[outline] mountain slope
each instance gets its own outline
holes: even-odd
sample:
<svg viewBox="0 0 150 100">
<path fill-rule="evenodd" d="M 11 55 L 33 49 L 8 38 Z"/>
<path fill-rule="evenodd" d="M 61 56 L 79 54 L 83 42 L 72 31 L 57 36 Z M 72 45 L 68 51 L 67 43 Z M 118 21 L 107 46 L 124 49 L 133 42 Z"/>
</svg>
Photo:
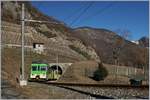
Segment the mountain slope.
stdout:
<svg viewBox="0 0 150 100">
<path fill-rule="evenodd" d="M 93 59 L 97 61 L 100 61 L 100 57 L 104 63 L 114 64 L 114 57 L 113 53 L 114 49 L 118 46 L 115 42 L 116 42 L 116 38 L 123 39 L 115 33 L 111 31 L 104 29 L 98 29 L 87 27 L 83 27 L 75 29 L 72 29 L 67 26 L 62 22 L 58 21 L 55 19 L 51 17 L 49 17 L 41 13 L 28 2 L 24 2 L 25 4 L 25 10 L 26 14 L 25 18 L 29 19 L 42 20 L 52 22 L 52 24 L 44 23 L 26 23 L 27 28 L 26 31 L 28 34 L 26 34 L 26 45 L 32 45 L 33 42 L 43 42 L 47 48 L 47 53 L 49 54 L 50 52 L 54 54 L 58 52 L 63 56 L 67 56 L 72 57 L 78 60 Z M 21 13 L 21 3 L 23 2 L 19 2 L 13 1 L 15 2 L 2 2 L 2 21 L 6 21 L 2 23 L 2 27 L 3 41 L 5 43 L 11 43 L 13 42 L 19 44 L 21 40 L 17 37 L 20 37 L 20 21 L 19 21 Z M 144 65 L 148 64 L 148 50 L 132 43 L 130 41 L 124 40 L 125 42 L 122 48 L 121 49 L 119 56 L 119 64 L 122 65 L 126 65 L 136 67 L 142 67 L 143 63 Z M 9 28 L 3 28 L 8 25 L 10 24 Z M 53 51 L 48 49 L 53 48 Z M 57 23 L 58 24 L 53 24 L 53 23 Z M 9 23 L 13 23 L 13 25 L 11 24 Z M 11 27 L 15 27 L 14 29 Z"/>
<path fill-rule="evenodd" d="M 120 53 L 118 55 L 119 61 L 119 65 L 125 65 L 129 66 L 138 67 L 142 68 L 143 66 L 143 65 L 148 67 L 148 50 L 145 48 L 143 48 L 131 42 L 124 39 L 113 32 L 110 31 L 105 29 L 98 29 L 86 27 L 82 27 L 80 28 L 74 29 L 74 36 L 81 39 L 86 45 L 90 45 L 91 46 L 96 50 L 102 61 L 102 62 L 112 64 L 115 62 L 113 52 L 115 48 L 116 48 L 121 44 L 118 44 L 116 43 L 117 39 L 120 39 L 124 41 L 121 46 Z"/>
<path fill-rule="evenodd" d="M 73 31 L 69 28 L 63 23 L 53 18 L 47 16 L 43 14 L 35 8 L 28 2 L 21 2 L 17 1 L 9 2 L 4 1 L 3 3 L 2 1 L 2 42 L 6 44 L 11 44 L 11 43 L 15 44 L 19 44 L 21 43 L 20 32 L 21 32 L 20 27 L 21 21 L 20 23 L 21 9 L 21 4 L 24 3 L 25 5 L 25 18 L 28 19 L 39 20 L 43 21 L 47 21 L 50 23 L 32 23 L 26 22 L 25 33 L 25 45 L 30 45 L 30 46 L 35 42 L 45 43 L 43 44 L 45 45 L 47 54 L 59 54 L 63 56 L 69 57 L 75 59 L 77 60 L 75 61 L 90 59 L 99 60 L 99 59 L 96 53 L 93 48 L 86 47 L 82 42 L 82 41 L 78 39 L 71 36 L 72 32 Z M 79 52 L 70 47 L 70 45 L 71 45 L 79 49 L 82 52 Z M 90 58 L 87 58 L 84 54 L 90 55 Z M 92 55 L 91 53 L 92 51 Z"/>
<path fill-rule="evenodd" d="M 149 47 L 149 38 L 147 37 L 143 37 L 138 40 L 139 41 L 139 45 L 143 47 Z"/>
</svg>

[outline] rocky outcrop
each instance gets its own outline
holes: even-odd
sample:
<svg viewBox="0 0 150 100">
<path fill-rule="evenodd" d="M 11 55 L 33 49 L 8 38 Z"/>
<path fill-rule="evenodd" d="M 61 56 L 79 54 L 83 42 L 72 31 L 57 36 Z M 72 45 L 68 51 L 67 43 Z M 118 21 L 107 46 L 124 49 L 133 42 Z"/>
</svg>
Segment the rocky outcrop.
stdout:
<svg viewBox="0 0 150 100">
<path fill-rule="evenodd" d="M 100 62 L 100 59 L 95 50 L 90 46 L 85 46 L 81 41 L 77 40 L 75 40 L 74 42 L 73 40 L 73 45 L 77 48 L 78 48 L 82 51 L 87 53 L 90 57 L 92 59 L 98 62 Z"/>
</svg>

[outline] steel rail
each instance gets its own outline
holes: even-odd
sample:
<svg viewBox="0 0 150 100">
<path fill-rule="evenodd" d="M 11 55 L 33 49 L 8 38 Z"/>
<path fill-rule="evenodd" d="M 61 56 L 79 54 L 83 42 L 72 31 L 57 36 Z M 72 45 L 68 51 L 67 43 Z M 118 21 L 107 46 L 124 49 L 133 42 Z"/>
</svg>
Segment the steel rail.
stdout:
<svg viewBox="0 0 150 100">
<path fill-rule="evenodd" d="M 127 88 L 149 88 L 149 85 L 146 85 L 134 86 L 127 84 L 93 84 L 89 83 L 91 84 L 84 83 L 80 83 L 66 82 L 57 82 L 43 81 L 35 81 L 42 84 L 52 85 L 57 86 L 75 86 L 88 87 L 110 87 L 114 88 L 112 87 L 116 88 L 114 87 Z M 32 82 L 34 82 L 33 80 Z"/>
</svg>

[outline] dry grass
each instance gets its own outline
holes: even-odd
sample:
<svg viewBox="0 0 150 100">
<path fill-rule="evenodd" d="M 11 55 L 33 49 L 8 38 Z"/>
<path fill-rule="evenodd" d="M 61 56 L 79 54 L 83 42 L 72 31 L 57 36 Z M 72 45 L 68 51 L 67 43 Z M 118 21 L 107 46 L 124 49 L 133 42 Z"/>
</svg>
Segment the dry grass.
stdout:
<svg viewBox="0 0 150 100">
<path fill-rule="evenodd" d="M 16 79 L 17 77 L 19 80 L 20 75 L 21 59 L 21 48 L 3 48 L 2 51 L 2 77 L 4 80 L 8 80 L 9 84 L 11 84 L 14 89 L 15 87 L 15 90 L 19 91 L 22 95 L 26 95 L 28 98 L 33 99 L 39 98 L 42 99 L 47 99 L 51 97 L 52 98 L 56 98 L 59 97 L 55 95 L 52 97 L 48 88 L 39 87 L 35 85 L 34 87 L 34 85 L 32 86 L 28 85 L 24 87 L 20 87 L 19 84 Z M 51 61 L 51 59 L 54 59 L 54 56 L 50 57 L 50 56 L 41 55 L 33 53 L 27 53 L 27 55 L 25 55 L 25 78 L 28 79 L 28 77 L 30 70 L 30 64 L 31 64 L 33 59 L 44 59 L 48 61 Z M 68 60 L 64 58 L 66 57 L 60 57 L 62 58 L 58 60 L 62 60 L 61 59 L 64 61 L 65 60 Z M 63 58 L 65 59 L 62 59 Z"/>
<path fill-rule="evenodd" d="M 77 62 L 73 64 L 69 67 L 65 73 L 60 79 L 60 80 L 57 81 L 64 82 L 85 82 L 83 83 L 90 82 L 95 82 L 94 80 L 86 76 L 90 75 L 90 73 L 91 73 L 97 69 L 98 65 L 95 61 L 80 61 L 82 62 Z"/>
<path fill-rule="evenodd" d="M 19 83 L 17 83 L 16 78 L 17 76 L 19 79 L 20 71 L 21 59 L 20 54 L 21 56 L 21 50 L 19 49 L 11 49 L 5 48 L 2 52 L 2 78 L 9 81 L 12 86 L 18 91 L 22 94 L 27 96 L 31 99 L 39 98 L 40 99 L 57 98 L 58 98 L 58 95 L 54 94 L 49 94 L 52 92 L 46 87 L 42 87 L 42 84 L 39 88 L 37 85 L 32 86 L 30 85 L 23 87 L 19 87 Z M 109 75 L 102 81 L 96 81 L 89 77 L 98 67 L 98 63 L 94 61 L 81 61 L 75 63 L 67 69 L 65 73 L 58 81 L 60 82 L 64 82 L 89 83 L 109 84 L 116 84 L 116 82 L 120 84 L 120 83 L 127 84 L 129 83 L 129 79 L 127 77 L 119 76 Z M 29 66 L 34 57 L 46 59 L 47 57 L 39 55 L 36 55 L 36 56 L 33 54 L 29 56 L 31 57 L 26 58 L 26 62 L 29 62 L 25 65 L 26 75 L 26 79 L 29 72 Z M 64 95 L 60 93 L 57 93 L 63 98 Z M 145 83 L 144 81 L 143 83 Z"/>
<path fill-rule="evenodd" d="M 100 81 L 96 81 L 89 77 L 96 69 L 97 71 L 98 65 L 98 63 L 94 61 L 79 61 L 81 62 L 77 62 L 73 64 L 73 65 L 69 67 L 65 73 L 58 81 L 61 82 L 67 82 L 82 83 L 91 83 L 95 84 L 93 83 L 106 84 L 130 84 L 129 81 L 129 77 L 125 75 L 118 75 L 114 74 L 116 73 L 112 74 L 114 72 L 110 72 L 114 70 L 111 69 L 115 69 L 115 66 L 107 64 L 104 64 L 104 68 L 105 66 L 106 68 L 110 74 L 108 74 L 108 75 L 105 79 Z M 121 69 L 122 71 L 122 67 L 124 71 L 124 68 L 129 68 L 124 66 L 119 66 Z M 146 84 L 146 82 L 143 82 L 143 84 Z M 141 73 L 141 71 L 138 72 Z M 139 68 L 138 70 L 140 70 Z"/>
<path fill-rule="evenodd" d="M 42 87 L 42 85 L 40 86 L 27 84 L 29 85 L 22 87 L 19 86 L 19 83 L 17 83 L 16 78 L 19 78 L 20 74 L 21 58 L 21 49 L 11 48 L 12 49 L 8 48 L 4 48 L 2 52 L 2 77 L 4 80 L 8 80 L 9 84 L 13 87 L 11 88 L 15 88 L 16 92 L 17 91 L 22 95 L 28 96 L 26 97 L 32 99 L 38 99 L 36 98 L 42 99 L 46 99 L 50 98 L 51 95 L 49 89 L 46 87 L 48 86 Z M 26 80 L 28 78 L 29 70 L 29 66 L 31 63 L 34 57 L 35 58 L 39 58 L 43 59 L 45 58 L 49 59 L 45 56 L 41 55 L 38 55 L 32 54 L 27 57 L 26 56 L 25 62 L 29 62 L 25 64 L 25 71 L 26 75 L 25 73 Z M 55 96 L 54 97 L 55 99 Z"/>
</svg>

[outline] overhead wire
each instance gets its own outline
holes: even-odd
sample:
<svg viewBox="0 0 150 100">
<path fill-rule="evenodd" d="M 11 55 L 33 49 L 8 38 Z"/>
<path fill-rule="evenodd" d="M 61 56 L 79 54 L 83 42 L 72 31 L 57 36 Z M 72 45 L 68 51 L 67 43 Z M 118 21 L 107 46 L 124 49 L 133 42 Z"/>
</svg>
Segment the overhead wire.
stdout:
<svg viewBox="0 0 150 100">
<path fill-rule="evenodd" d="M 88 9 L 92 6 L 94 2 L 90 2 L 92 3 L 88 3 L 90 4 L 84 9 L 83 10 L 79 15 L 79 16 L 76 17 L 70 24 L 71 27 L 75 22 L 77 22 L 80 17 L 86 12 L 87 12 Z"/>
<path fill-rule="evenodd" d="M 71 18 L 75 16 L 73 15 L 79 12 L 80 12 L 83 7 L 81 7 L 77 9 L 71 14 L 65 18 L 64 17 L 64 22 L 67 20 L 71 19 Z"/>
<path fill-rule="evenodd" d="M 83 19 L 85 20 L 83 20 L 77 23 L 79 23 L 84 22 L 90 19 L 91 19 L 96 16 L 102 13 L 114 5 L 115 4 L 111 3 L 109 4 L 102 9 L 99 10 L 91 15 L 88 16 Z"/>
</svg>

